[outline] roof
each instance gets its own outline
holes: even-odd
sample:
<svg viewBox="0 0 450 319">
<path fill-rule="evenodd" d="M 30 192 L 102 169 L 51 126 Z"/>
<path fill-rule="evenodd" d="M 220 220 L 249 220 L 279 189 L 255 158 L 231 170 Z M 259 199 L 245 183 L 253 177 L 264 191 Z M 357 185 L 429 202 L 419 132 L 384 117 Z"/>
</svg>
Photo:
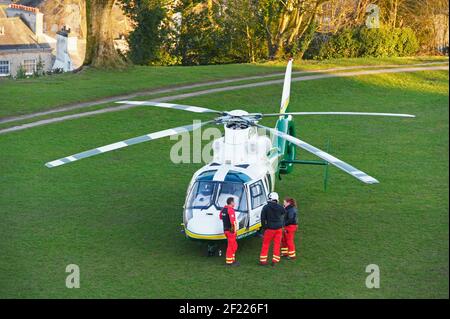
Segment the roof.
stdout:
<svg viewBox="0 0 450 319">
<path fill-rule="evenodd" d="M 39 12 L 39 8 L 30 6 L 19 4 L 12 3 L 8 5 L 9 8 L 19 10 L 26 11 L 34 13 L 38 13 Z"/>
<path fill-rule="evenodd" d="M 0 36 L 0 50 L 27 49 L 50 49 L 49 43 L 38 43 L 37 39 L 35 35 L 21 19 L 20 17 L 11 17 L 9 18 L 0 18 L 0 26 L 4 27 L 4 34 Z"/>
</svg>

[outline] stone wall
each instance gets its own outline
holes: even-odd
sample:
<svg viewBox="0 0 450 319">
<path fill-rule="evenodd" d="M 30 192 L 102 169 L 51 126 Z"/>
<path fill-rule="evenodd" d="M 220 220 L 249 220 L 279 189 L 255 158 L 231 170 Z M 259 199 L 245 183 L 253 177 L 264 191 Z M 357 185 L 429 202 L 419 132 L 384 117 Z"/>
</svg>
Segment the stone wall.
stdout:
<svg viewBox="0 0 450 319">
<path fill-rule="evenodd" d="M 53 64 L 53 57 L 50 50 L 46 49 L 47 50 L 23 50 L 19 51 L 13 50 L 8 50 L 0 51 L 0 60 L 3 61 L 5 60 L 9 61 L 10 71 L 10 76 L 16 76 L 19 66 L 24 63 L 24 60 L 29 60 L 34 59 L 38 64 L 39 56 L 44 64 L 44 71 L 51 71 Z"/>
</svg>

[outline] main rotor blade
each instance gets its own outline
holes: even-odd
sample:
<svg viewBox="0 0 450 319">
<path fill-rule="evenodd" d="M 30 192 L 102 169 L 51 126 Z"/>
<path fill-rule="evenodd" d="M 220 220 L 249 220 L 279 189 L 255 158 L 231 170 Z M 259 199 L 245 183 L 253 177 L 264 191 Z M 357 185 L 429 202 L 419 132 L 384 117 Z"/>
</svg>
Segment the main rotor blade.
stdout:
<svg viewBox="0 0 450 319">
<path fill-rule="evenodd" d="M 281 113 L 285 113 L 287 111 L 289 103 L 290 95 L 291 79 L 292 69 L 293 59 L 291 58 L 288 62 L 286 69 L 283 87 L 281 102 L 280 107 L 280 111 Z"/>
<path fill-rule="evenodd" d="M 290 115 L 353 115 L 360 116 L 358 115 L 365 116 L 379 116 L 396 117 L 415 118 L 415 115 L 408 114 L 386 113 L 377 113 L 357 112 L 290 112 L 286 113 L 270 113 L 266 114 L 262 113 L 253 113 L 248 115 L 260 115 L 263 117 L 275 116 Z"/>
<path fill-rule="evenodd" d="M 118 101 L 114 103 L 123 104 L 137 105 L 150 106 L 154 106 L 164 108 L 183 110 L 198 113 L 209 113 L 224 114 L 225 112 L 210 109 L 196 106 L 185 105 L 179 104 L 167 103 L 148 101 Z"/>
<path fill-rule="evenodd" d="M 52 161 L 45 164 L 49 169 L 55 167 L 89 157 L 133 145 L 148 141 L 179 134 L 188 131 L 192 131 L 201 127 L 208 124 L 214 123 L 214 121 L 206 121 L 208 122 L 197 123 L 190 125 L 173 128 L 136 137 L 122 141 L 103 146 L 69 156 Z"/>
<path fill-rule="evenodd" d="M 370 176 L 347 163 L 301 140 L 297 138 L 274 129 L 257 124 L 254 124 L 258 127 L 263 128 L 284 139 L 290 142 L 315 155 L 333 165 L 363 182 L 369 184 L 380 183 L 376 179 Z"/>
</svg>

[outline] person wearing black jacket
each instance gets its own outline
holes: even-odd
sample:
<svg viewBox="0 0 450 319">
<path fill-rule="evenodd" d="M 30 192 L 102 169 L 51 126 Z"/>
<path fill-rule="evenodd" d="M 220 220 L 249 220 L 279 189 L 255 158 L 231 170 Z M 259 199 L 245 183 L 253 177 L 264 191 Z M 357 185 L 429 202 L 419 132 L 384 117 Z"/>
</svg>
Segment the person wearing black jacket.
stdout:
<svg viewBox="0 0 450 319">
<path fill-rule="evenodd" d="M 269 200 L 267 204 L 263 207 L 261 214 L 261 221 L 264 232 L 262 247 L 260 255 L 260 265 L 267 265 L 267 261 L 269 248 L 273 240 L 273 249 L 272 266 L 275 266 L 280 260 L 280 249 L 282 237 L 282 229 L 284 222 L 285 209 L 277 203 L 279 198 L 277 193 L 273 192 L 269 194 Z"/>
<path fill-rule="evenodd" d="M 296 258 L 295 239 L 295 234 L 297 230 L 298 226 L 298 212 L 296 202 L 293 198 L 286 197 L 283 202 L 286 213 L 284 220 L 284 228 L 282 240 L 282 245 L 281 250 L 282 256 L 292 260 Z"/>
</svg>

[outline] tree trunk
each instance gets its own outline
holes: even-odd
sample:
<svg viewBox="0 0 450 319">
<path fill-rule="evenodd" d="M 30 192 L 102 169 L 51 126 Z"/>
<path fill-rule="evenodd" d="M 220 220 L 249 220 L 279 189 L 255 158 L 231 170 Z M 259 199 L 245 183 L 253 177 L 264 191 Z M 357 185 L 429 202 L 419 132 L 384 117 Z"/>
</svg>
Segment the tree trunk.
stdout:
<svg viewBox="0 0 450 319">
<path fill-rule="evenodd" d="M 86 0 L 86 15 L 87 27 L 86 54 L 84 64 L 102 68 L 112 68 L 123 67 L 125 63 L 114 47 L 112 28 L 111 13 L 115 0 Z"/>
</svg>

